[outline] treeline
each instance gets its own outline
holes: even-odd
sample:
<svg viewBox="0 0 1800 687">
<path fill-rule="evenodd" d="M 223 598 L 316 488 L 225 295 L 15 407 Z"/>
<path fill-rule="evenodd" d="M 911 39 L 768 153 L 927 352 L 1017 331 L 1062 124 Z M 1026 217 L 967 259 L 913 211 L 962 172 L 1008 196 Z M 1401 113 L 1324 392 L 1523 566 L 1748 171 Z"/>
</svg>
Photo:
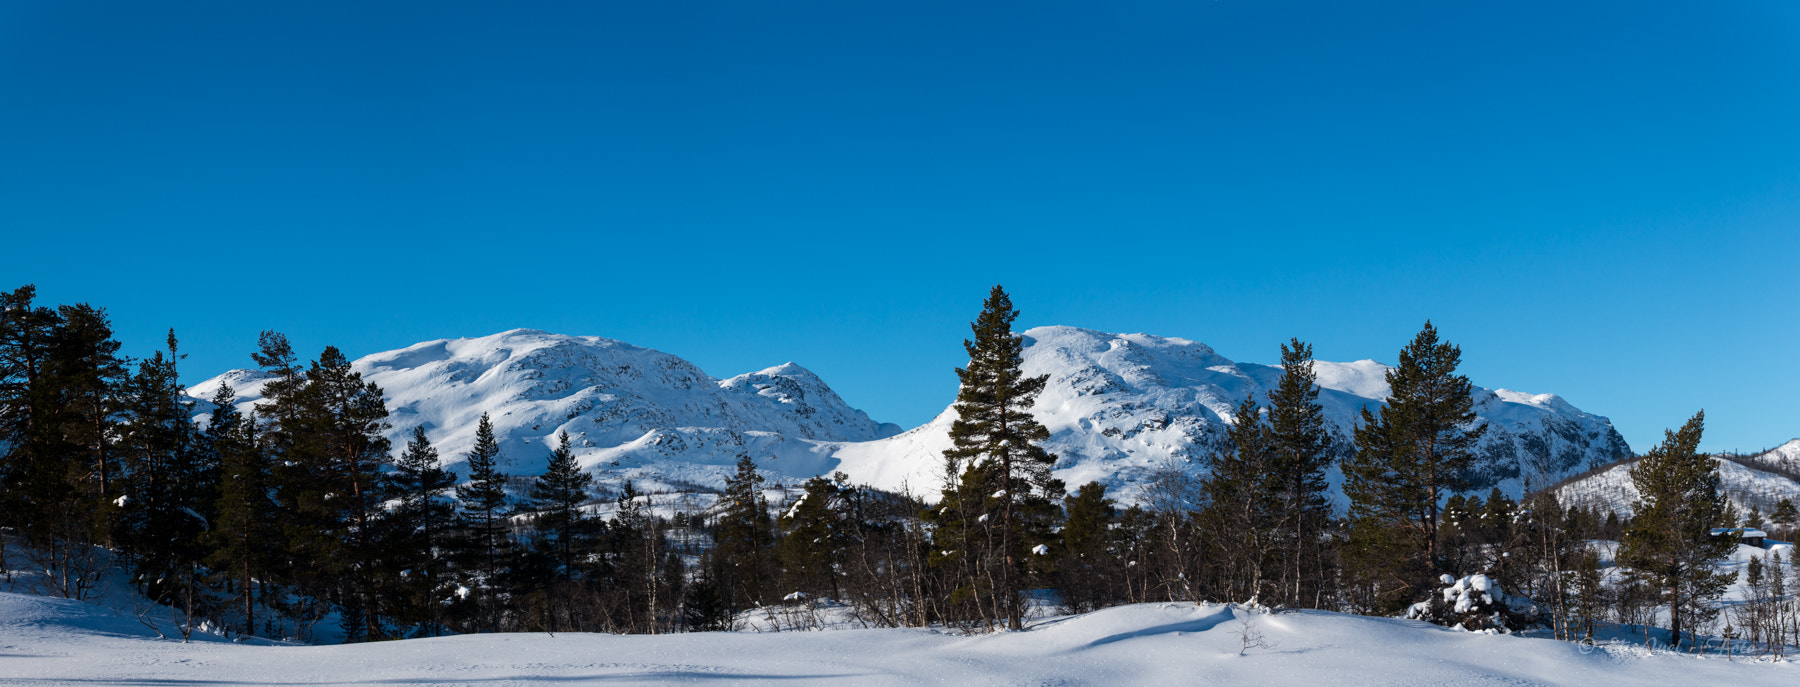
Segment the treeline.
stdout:
<svg viewBox="0 0 1800 687">
<path fill-rule="evenodd" d="M 25 558 L 46 592 L 78 598 L 91 594 L 109 566 L 123 566 L 144 595 L 239 634 L 307 639 L 331 616 L 349 642 L 475 632 L 548 631 L 664 632 L 730 629 L 759 607 L 772 617 L 831 598 L 866 625 L 1020 628 L 1031 609 L 1050 602 L 1076 612 L 1133 602 L 1208 600 L 1415 617 L 1471 628 L 1546 626 L 1563 639 L 1591 640 L 1599 624 L 1667 625 L 1677 646 L 1720 621 L 1717 600 L 1727 580 L 1714 569 L 1732 545 L 1707 531 L 1731 523 L 1711 462 L 1698 452 L 1700 414 L 1631 466 L 1642 498 L 1632 519 L 1558 504 L 1550 493 L 1473 495 L 1469 474 L 1481 434 L 1458 350 L 1426 323 L 1387 376 L 1392 395 L 1379 413 L 1366 409 L 1349 445 L 1326 428 L 1309 344 L 1295 339 L 1281 346 L 1281 377 L 1264 399 L 1246 398 L 1198 458 L 1205 470 L 1176 465 L 1151 476 L 1125 508 L 1098 482 L 1071 489 L 1050 475 L 1057 458 L 1042 447 L 1049 434 L 1030 411 L 1047 378 L 1025 376 L 1011 297 L 995 286 L 972 326 L 939 493 L 925 495 L 880 492 L 834 475 L 775 490 L 745 455 L 711 508 L 678 513 L 625 485 L 603 496 L 562 435 L 534 477 L 503 474 L 500 444 L 484 415 L 461 481 L 443 468 L 425 427 L 414 428 L 405 446 L 391 446 L 384 396 L 333 347 L 304 363 L 280 333 L 264 332 L 252 357 L 268 379 L 252 412 L 240 413 L 229 386 L 218 389 L 210 417 L 198 424 L 178 384 L 176 339 L 143 361 L 122 358 L 103 311 L 87 305 L 38 307 L 29 285 L 0 298 L 0 522 L 17 550 L 0 548 L 0 560 Z M 1800 635 L 1786 585 L 1793 566 L 1773 557 L 1757 563 L 1755 612 L 1738 622 L 1771 648 Z M 1334 509 L 1327 477 L 1335 464 L 1342 471 L 1349 510 Z"/>
</svg>

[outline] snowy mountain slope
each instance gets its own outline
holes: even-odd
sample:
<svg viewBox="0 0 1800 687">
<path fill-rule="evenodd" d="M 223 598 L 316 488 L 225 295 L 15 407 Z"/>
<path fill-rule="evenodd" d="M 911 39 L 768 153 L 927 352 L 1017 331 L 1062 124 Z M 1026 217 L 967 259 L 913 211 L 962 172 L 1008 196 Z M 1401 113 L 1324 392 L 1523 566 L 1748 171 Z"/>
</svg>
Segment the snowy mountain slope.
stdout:
<svg viewBox="0 0 1800 687">
<path fill-rule="evenodd" d="M 295 685 L 594 684 L 598 685 L 739 684 L 820 685 L 1139 685 L 1250 684 L 1279 686 L 1344 685 L 1791 685 L 1800 675 L 1799 664 L 1723 660 L 1611 643 L 1594 648 L 1551 640 L 1461 632 L 1413 621 L 1311 611 L 1265 615 L 1216 604 L 1143 604 L 1033 621 L 1025 631 L 972 635 L 914 628 L 797 632 L 716 632 L 661 635 L 549 634 L 485 634 L 332 646 L 261 646 L 208 639 L 189 643 L 157 639 L 143 627 L 77 602 L 0 592 L 0 681 L 18 685 Z M 1237 635 L 1244 622 L 1254 623 L 1268 646 L 1246 650 Z"/>
<path fill-rule="evenodd" d="M 1242 398 L 1253 392 L 1262 403 L 1280 376 L 1280 367 L 1233 362 L 1204 344 L 1184 339 L 1140 334 L 1114 334 L 1072 327 L 1053 326 L 1026 330 L 1023 372 L 1051 378 L 1032 412 L 1053 434 L 1046 446 L 1060 457 L 1054 472 L 1071 485 L 1098 480 L 1129 499 L 1150 474 L 1171 465 L 1197 471 L 1209 444 L 1222 433 Z M 1495 484 L 1517 495 L 1528 478 L 1537 485 L 1629 455 L 1631 450 L 1606 418 L 1581 411 L 1557 396 L 1478 388 L 1475 393 L 1477 415 L 1488 426 L 1475 476 L 1483 489 Z M 941 451 L 949 446 L 948 429 L 955 415 L 948 409 L 927 425 L 878 441 L 820 447 L 838 459 L 847 474 L 885 488 L 934 489 L 941 481 Z M 1364 360 L 1348 363 L 1316 362 L 1322 402 L 1332 432 L 1346 451 L 1364 406 L 1378 408 L 1389 394 L 1383 364 Z"/>
<path fill-rule="evenodd" d="M 1770 466 L 1775 469 L 1792 473 L 1800 473 L 1800 438 L 1796 438 L 1768 451 L 1749 457 L 1750 461 Z"/>
<path fill-rule="evenodd" d="M 777 480 L 792 481 L 841 470 L 860 482 L 932 497 L 942 484 L 942 458 L 954 412 L 948 408 L 927 424 L 902 433 L 848 406 L 816 375 L 792 363 L 718 381 L 676 356 L 612 340 L 516 330 L 486 337 L 432 341 L 362 358 L 353 365 L 387 394 L 397 451 L 415 426 L 424 426 L 448 464 L 461 464 L 482 412 L 490 413 L 502 441 L 506 472 L 533 475 L 541 469 L 556 432 L 567 430 L 575 440 L 579 461 L 608 484 L 631 478 L 649 487 L 720 486 L 738 454 L 749 453 Z M 1071 485 L 1100 480 L 1129 500 L 1154 472 L 1171 466 L 1198 472 L 1208 446 L 1221 435 L 1241 398 L 1254 392 L 1262 401 L 1281 373 L 1277 367 L 1231 361 L 1202 343 L 1177 338 L 1053 326 L 1025 331 L 1024 371 L 1051 377 L 1033 412 L 1053 434 L 1048 447 L 1059 456 L 1055 473 Z M 1518 494 L 1528 476 L 1538 485 L 1630 453 L 1607 419 L 1578 410 L 1555 396 L 1477 389 L 1477 412 L 1489 428 L 1476 478 Z M 1334 434 L 1345 451 L 1364 406 L 1378 406 L 1388 395 L 1385 364 L 1365 360 L 1347 363 L 1317 362 L 1322 402 Z M 235 370 L 192 387 L 190 394 L 207 399 L 222 381 L 231 382 L 246 410 L 259 398 L 263 382 L 258 371 Z"/>
<path fill-rule="evenodd" d="M 581 464 L 611 481 L 628 478 L 661 485 L 720 484 L 740 453 L 750 453 L 779 474 L 803 477 L 828 470 L 828 462 L 811 449 L 817 441 L 865 441 L 897 434 L 898 426 L 878 423 L 848 405 L 814 374 L 793 362 L 719 381 L 679 357 L 609 339 L 568 336 L 521 329 L 484 337 L 427 341 L 404 349 L 369 355 L 354 362 L 352 367 L 383 389 L 391 414 L 389 436 L 399 451 L 416 426 L 423 426 L 447 464 L 459 465 L 472 444 L 480 415 L 489 412 L 503 449 L 503 471 L 525 474 L 540 472 L 558 432 L 570 433 Z M 245 412 L 259 399 L 266 380 L 259 371 L 234 370 L 191 387 L 189 395 L 210 399 L 222 381 L 231 383 Z"/>
<path fill-rule="evenodd" d="M 1793 499 L 1800 504 L 1800 483 L 1783 476 L 1746 466 L 1733 461 L 1716 459 L 1721 480 L 1721 489 L 1740 512 L 1747 513 L 1754 507 L 1766 515 L 1772 511 L 1773 505 L 1783 498 Z M 1634 462 L 1622 462 L 1598 472 L 1555 487 L 1554 492 L 1563 504 L 1616 512 L 1622 517 L 1630 516 L 1640 495 L 1631 480 L 1629 471 Z"/>
</svg>

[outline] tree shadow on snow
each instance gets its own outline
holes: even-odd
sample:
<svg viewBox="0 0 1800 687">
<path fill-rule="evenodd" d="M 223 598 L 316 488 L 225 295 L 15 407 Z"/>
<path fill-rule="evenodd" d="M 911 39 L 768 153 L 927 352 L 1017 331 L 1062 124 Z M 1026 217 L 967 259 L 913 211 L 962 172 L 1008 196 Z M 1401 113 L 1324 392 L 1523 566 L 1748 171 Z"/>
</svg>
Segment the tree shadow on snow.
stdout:
<svg viewBox="0 0 1800 687">
<path fill-rule="evenodd" d="M 1234 613 L 1228 610 L 1223 610 L 1210 616 L 1194 620 L 1166 624 L 1112 635 L 1089 642 L 1082 648 L 1092 648 L 1130 639 L 1179 632 L 1203 632 L 1234 619 Z"/>
</svg>

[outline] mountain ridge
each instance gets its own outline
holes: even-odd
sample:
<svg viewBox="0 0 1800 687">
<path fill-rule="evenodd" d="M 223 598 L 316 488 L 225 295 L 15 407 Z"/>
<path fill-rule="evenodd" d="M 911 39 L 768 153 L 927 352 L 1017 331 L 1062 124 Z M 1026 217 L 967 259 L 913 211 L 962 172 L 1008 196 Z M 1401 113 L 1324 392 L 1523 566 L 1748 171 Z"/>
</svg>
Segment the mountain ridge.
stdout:
<svg viewBox="0 0 1800 687">
<path fill-rule="evenodd" d="M 1047 326 L 1026 330 L 1022 369 L 1026 375 L 1048 374 L 1051 378 L 1032 412 L 1053 435 L 1045 446 L 1060 457 L 1054 471 L 1070 485 L 1099 480 L 1130 501 L 1142 498 L 1140 491 L 1158 472 L 1172 468 L 1195 473 L 1246 395 L 1254 394 L 1263 405 L 1281 373 L 1279 366 L 1233 362 L 1206 344 L 1183 338 L 1141 334 L 1115 334 L 1077 327 Z M 1482 441 L 1472 479 L 1481 490 L 1497 485 L 1517 497 L 1527 484 L 1548 485 L 1584 467 L 1598 466 L 1631 455 L 1630 447 L 1605 417 L 1579 410 L 1558 396 L 1477 387 L 1473 392 L 1478 421 L 1491 427 Z M 870 476 L 877 487 L 892 488 L 928 483 L 941 469 L 937 455 L 949 445 L 947 432 L 954 415 L 947 410 L 925 425 L 893 437 L 839 448 L 834 454 L 853 467 L 845 472 Z M 1316 361 L 1321 404 L 1340 455 L 1348 451 L 1363 407 L 1378 409 L 1388 395 L 1385 364 L 1366 359 L 1348 363 Z M 1341 476 L 1334 465 L 1330 479 L 1341 504 Z"/>
<path fill-rule="evenodd" d="M 824 380 L 794 361 L 719 379 L 677 356 L 612 339 L 516 329 L 482 337 L 432 340 L 359 358 L 352 367 L 383 388 L 391 410 L 389 435 L 399 447 L 415 426 L 424 426 L 448 466 L 460 466 L 482 412 L 489 412 L 501 440 L 505 472 L 534 475 L 558 432 L 569 431 L 580 464 L 609 484 L 631 479 L 650 489 L 717 488 L 739 454 L 749 454 L 777 480 L 797 480 L 838 471 L 879 488 L 933 496 L 941 484 L 942 458 L 954 406 L 910 430 L 875 421 L 843 401 Z M 1130 501 L 1163 469 L 1202 473 L 1204 459 L 1247 394 L 1263 400 L 1281 374 L 1279 366 L 1234 362 L 1200 341 L 1140 333 L 1117 334 L 1067 325 L 1026 329 L 1023 370 L 1051 377 L 1033 412 L 1053 434 L 1046 446 L 1060 457 L 1053 471 L 1071 485 L 1099 480 Z M 1574 472 L 1631 454 L 1607 418 L 1579 410 L 1556 395 L 1476 388 L 1476 411 L 1489 430 L 1474 476 L 1480 485 L 1521 492 L 1528 476 L 1545 485 Z M 1351 433 L 1364 407 L 1379 408 L 1387 396 L 1386 365 L 1367 359 L 1346 363 L 1316 361 L 1321 401 L 1339 452 L 1349 451 Z M 220 383 L 232 383 L 243 409 L 258 401 L 264 376 L 255 370 L 231 370 L 189 388 L 190 395 L 207 399 Z"/>
</svg>

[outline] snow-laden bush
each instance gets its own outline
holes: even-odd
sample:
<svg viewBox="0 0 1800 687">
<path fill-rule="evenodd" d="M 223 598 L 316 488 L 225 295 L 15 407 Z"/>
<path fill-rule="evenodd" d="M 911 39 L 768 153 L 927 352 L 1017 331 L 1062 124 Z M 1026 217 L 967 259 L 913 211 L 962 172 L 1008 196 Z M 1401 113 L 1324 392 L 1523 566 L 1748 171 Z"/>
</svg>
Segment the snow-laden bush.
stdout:
<svg viewBox="0 0 1800 687">
<path fill-rule="evenodd" d="M 1406 614 L 1407 618 L 1424 620 L 1439 625 L 1480 632 L 1508 633 L 1532 626 L 1540 615 L 1536 603 L 1527 597 L 1508 595 L 1500 585 L 1484 574 L 1475 574 L 1458 579 L 1446 574 L 1439 578 L 1444 587 L 1427 600 L 1410 606 Z"/>
</svg>

